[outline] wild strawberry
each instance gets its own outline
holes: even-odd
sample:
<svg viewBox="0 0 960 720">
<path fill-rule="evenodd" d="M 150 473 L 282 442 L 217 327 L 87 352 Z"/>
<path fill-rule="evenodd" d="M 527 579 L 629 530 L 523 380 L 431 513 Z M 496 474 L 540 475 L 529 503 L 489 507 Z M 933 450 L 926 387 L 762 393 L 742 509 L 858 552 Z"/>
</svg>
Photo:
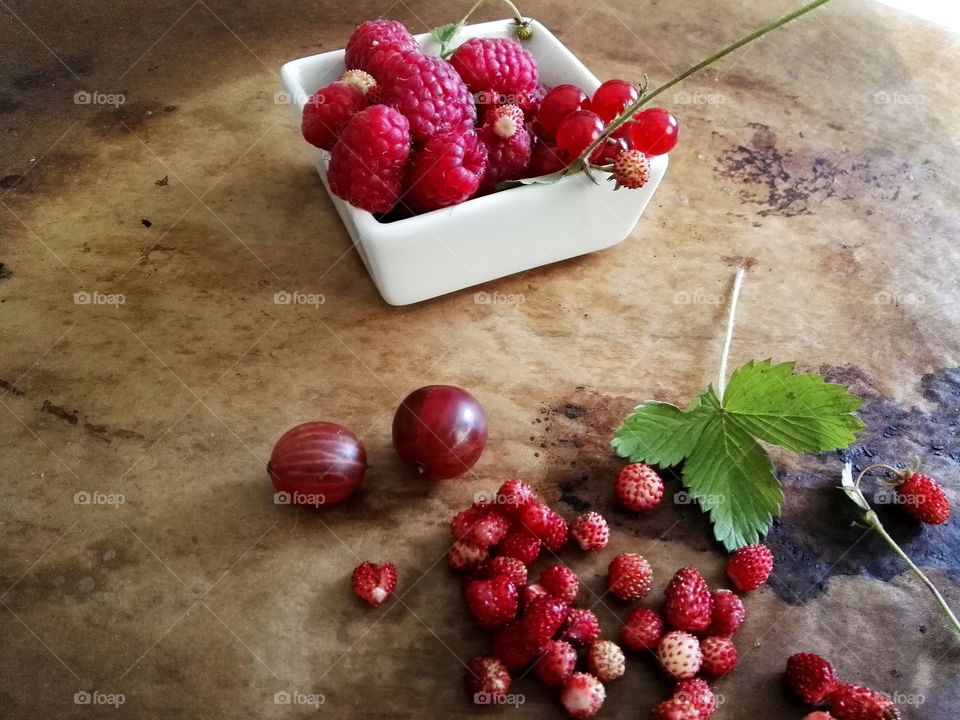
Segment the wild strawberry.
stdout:
<svg viewBox="0 0 960 720">
<path fill-rule="evenodd" d="M 766 546 L 757 544 L 744 547 L 739 549 L 733 553 L 728 562 L 726 570 L 729 577 L 736 587 L 743 592 L 754 591 L 764 584 L 770 576 L 774 562 L 772 553 Z"/>
<path fill-rule="evenodd" d="M 701 720 L 710 720 L 717 709 L 717 700 L 712 690 L 707 682 L 699 677 L 680 681 L 674 691 L 672 698 L 688 703 L 699 711 Z"/>
<path fill-rule="evenodd" d="M 609 592 L 617 598 L 627 602 L 637 601 L 645 597 L 649 592 L 652 586 L 652 569 L 648 561 L 640 554 L 626 553 L 615 557 L 608 566 L 608 576 L 607 583 Z"/>
<path fill-rule="evenodd" d="M 541 596 L 549 596 L 549 594 L 538 582 L 524 586 L 520 591 L 520 605 L 521 609 L 525 610 L 532 600 Z"/>
<path fill-rule="evenodd" d="M 550 524 L 546 535 L 542 540 L 544 548 L 555 554 L 565 547 L 569 540 L 569 527 L 566 521 L 558 514 L 554 512 L 551 517 Z"/>
<path fill-rule="evenodd" d="M 634 463 L 626 466 L 619 472 L 614 485 L 615 497 L 626 509 L 637 512 L 649 511 L 659 505 L 662 500 L 664 491 L 663 481 L 653 469 L 641 463 Z"/>
<path fill-rule="evenodd" d="M 509 624 L 494 637 L 493 646 L 493 655 L 499 659 L 509 670 L 517 670 L 527 666 L 534 662 L 545 649 L 545 644 L 538 645 L 529 641 L 525 636 L 522 620 L 517 620 Z"/>
<path fill-rule="evenodd" d="M 540 576 L 539 583 L 547 593 L 560 600 L 569 604 L 575 601 L 579 593 L 580 586 L 579 579 L 575 572 L 568 567 L 561 565 L 551 565 Z"/>
<path fill-rule="evenodd" d="M 563 625 L 568 613 L 568 608 L 567 604 L 548 595 L 544 595 L 531 600 L 526 607 L 521 622 L 526 638 L 542 647 L 549 642 Z"/>
<path fill-rule="evenodd" d="M 469 613 L 481 630 L 490 631 L 501 628 L 516 617 L 518 606 L 518 595 L 516 587 L 509 579 L 503 576 L 497 576 L 490 579 L 479 579 L 470 581 L 465 588 L 464 593 Z"/>
<path fill-rule="evenodd" d="M 505 139 L 512 137 L 518 128 L 523 126 L 525 120 L 523 111 L 517 105 L 508 104 L 494 106 L 486 110 L 483 116 L 483 124 L 490 126 L 493 132 L 499 137 Z"/>
<path fill-rule="evenodd" d="M 577 661 L 577 653 L 574 647 L 567 642 L 561 640 L 549 641 L 546 649 L 534 666 L 534 672 L 541 681 L 549 687 L 556 688 L 562 687 L 567 678 L 574 672 Z"/>
<path fill-rule="evenodd" d="M 745 610 L 742 600 L 730 590 L 722 589 L 713 593 L 713 604 L 712 619 L 709 631 L 711 635 L 731 637 L 738 631 L 745 618 Z"/>
<path fill-rule="evenodd" d="M 502 484 L 495 495 L 495 505 L 500 512 L 510 517 L 516 517 L 524 506 L 536 500 L 536 496 L 533 490 L 528 484 L 516 479 L 509 479 Z"/>
<path fill-rule="evenodd" d="M 791 656 L 787 661 L 785 679 L 788 686 L 801 701 L 809 705 L 818 705 L 824 702 L 838 686 L 838 680 L 832 665 L 826 660 L 818 655 L 810 653 L 798 653 Z"/>
<path fill-rule="evenodd" d="M 943 524 L 949 519 L 951 512 L 949 500 L 937 482 L 925 475 L 914 472 L 900 474 L 900 482 L 896 487 L 898 504 L 902 505 L 908 514 L 917 520 L 928 524 L 937 525 Z"/>
<path fill-rule="evenodd" d="M 379 93 L 377 83 L 374 77 L 365 71 L 358 69 L 348 69 L 340 76 L 339 81 L 355 87 L 363 93 L 371 104 L 375 104 L 376 97 Z"/>
<path fill-rule="evenodd" d="M 510 688 L 511 680 L 509 672 L 505 665 L 497 658 L 481 656 L 473 658 L 467 665 L 464 678 L 467 691 L 474 701 L 484 704 L 495 704 L 503 701 Z"/>
<path fill-rule="evenodd" d="M 706 582 L 695 568 L 689 567 L 678 570 L 666 588 L 664 595 L 664 612 L 667 623 L 675 629 L 696 633 L 701 633 L 707 630 L 711 623 L 713 607 L 713 599 Z"/>
<path fill-rule="evenodd" d="M 831 714 L 838 720 L 899 720 L 900 714 L 892 701 L 882 694 L 867 688 L 846 684 L 838 687 L 829 698 Z"/>
<path fill-rule="evenodd" d="M 664 630 L 664 623 L 656 611 L 646 608 L 637 608 L 631 612 L 626 621 L 619 631 L 620 644 L 627 649 L 634 652 L 641 652 L 656 649 Z"/>
<path fill-rule="evenodd" d="M 672 631 L 662 637 L 657 648 L 657 656 L 661 666 L 666 673 L 679 680 L 693 678 L 699 671 L 702 664 L 703 658 L 699 642 L 695 636 L 683 631 Z"/>
<path fill-rule="evenodd" d="M 448 552 L 448 565 L 454 572 L 462 574 L 470 574 L 480 569 L 489 557 L 489 548 L 483 548 L 463 540 L 459 540 L 452 545 Z"/>
<path fill-rule="evenodd" d="M 523 528 L 533 535 L 539 538 L 547 549 L 557 553 L 566 544 L 568 536 L 568 527 L 564 519 L 556 512 L 544 504 L 537 502 L 531 502 L 522 508 L 519 517 L 519 521 Z"/>
<path fill-rule="evenodd" d="M 507 520 L 489 505 L 475 504 L 469 508 L 458 513 L 451 522 L 451 532 L 455 540 L 462 540 L 478 546 L 486 548 L 498 544 L 508 532 L 509 528 Z"/>
<path fill-rule="evenodd" d="M 606 695 L 604 685 L 595 677 L 587 673 L 575 672 L 565 681 L 561 695 L 561 702 L 570 717 L 578 719 L 588 718 L 597 714 L 602 706 Z"/>
<path fill-rule="evenodd" d="M 607 522 L 603 516 L 596 512 L 589 512 L 576 518 L 572 525 L 571 534 L 583 551 L 600 550 L 607 546 L 610 534 Z"/>
<path fill-rule="evenodd" d="M 395 567 L 392 563 L 388 562 L 381 566 L 365 561 L 354 569 L 352 577 L 352 588 L 357 597 L 374 607 L 378 606 L 391 597 L 397 581 L 398 575 Z"/>
<path fill-rule="evenodd" d="M 319 90 L 311 96 L 303 107 L 301 129 L 304 138 L 313 145 L 325 150 L 331 150 L 336 143 L 344 127 L 355 114 L 367 107 L 368 101 L 362 92 L 353 86 L 343 82 L 335 82 Z"/>
<path fill-rule="evenodd" d="M 722 677 L 730 672 L 736 667 L 738 660 L 738 654 L 735 646 L 729 638 L 712 636 L 702 640 L 700 644 L 703 659 L 701 669 L 705 675 L 716 678 Z"/>
<path fill-rule="evenodd" d="M 638 150 L 629 149 L 621 151 L 614 161 L 613 176 L 618 186 L 634 189 L 643 188 L 649 180 L 651 170 L 650 163 L 646 155 Z"/>
<path fill-rule="evenodd" d="M 805 720 L 835 720 L 834 716 L 828 712 L 822 711 L 816 711 L 809 714 L 802 719 Z"/>
<path fill-rule="evenodd" d="M 605 684 L 612 682 L 622 677 L 625 671 L 625 657 L 621 648 L 614 642 L 607 640 L 601 640 L 590 645 L 587 652 L 587 666 L 590 672 Z"/>
<path fill-rule="evenodd" d="M 599 621 L 595 613 L 589 609 L 579 608 L 570 608 L 566 620 L 560 632 L 560 638 L 579 646 L 586 646 L 596 641 L 600 635 L 600 628 Z"/>
<path fill-rule="evenodd" d="M 509 132 L 512 123 L 502 122 L 494 126 L 488 125 L 481 128 L 477 133 L 487 149 L 487 169 L 480 188 L 480 194 L 494 192 L 498 183 L 522 178 L 526 176 L 532 158 L 532 139 L 524 124 L 513 126 L 513 132 L 506 136 L 499 134 Z"/>
<path fill-rule="evenodd" d="M 526 584 L 528 577 L 527 567 L 519 560 L 515 558 L 501 555 L 494 558 L 486 565 L 485 572 L 485 577 L 492 578 L 498 576 L 504 576 L 518 588 L 522 587 Z"/>
<path fill-rule="evenodd" d="M 672 698 L 661 703 L 654 708 L 650 716 L 650 720 L 702 720 L 703 716 L 695 706 L 683 700 Z"/>
<path fill-rule="evenodd" d="M 541 542 L 538 538 L 533 536 L 521 527 L 514 526 L 498 546 L 500 555 L 517 558 L 527 566 L 531 565 L 539 556 L 541 548 Z"/>
</svg>

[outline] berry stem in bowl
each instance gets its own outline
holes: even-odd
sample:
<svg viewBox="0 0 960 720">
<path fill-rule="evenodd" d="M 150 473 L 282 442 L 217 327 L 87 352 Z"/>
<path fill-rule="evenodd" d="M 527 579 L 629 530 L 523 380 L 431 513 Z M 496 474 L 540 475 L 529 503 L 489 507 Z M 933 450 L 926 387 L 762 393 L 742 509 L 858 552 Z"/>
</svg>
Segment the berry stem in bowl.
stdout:
<svg viewBox="0 0 960 720">
<path fill-rule="evenodd" d="M 450 47 L 458 34 L 465 26 L 475 11 L 483 4 L 484 0 L 477 0 L 461 20 L 457 23 L 453 23 L 433 29 L 430 34 L 440 43 L 439 57 L 446 58 L 452 54 L 455 48 Z M 519 40 L 525 40 L 531 38 L 533 33 L 529 20 L 525 19 L 516 5 L 510 0 L 501 0 L 510 10 L 514 17 L 515 31 Z"/>
</svg>

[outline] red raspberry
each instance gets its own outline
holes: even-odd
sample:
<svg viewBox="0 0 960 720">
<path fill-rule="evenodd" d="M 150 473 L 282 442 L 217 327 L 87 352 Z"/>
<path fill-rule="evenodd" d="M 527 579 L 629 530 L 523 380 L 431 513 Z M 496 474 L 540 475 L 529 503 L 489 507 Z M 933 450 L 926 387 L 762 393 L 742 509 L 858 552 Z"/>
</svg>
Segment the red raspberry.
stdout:
<svg viewBox="0 0 960 720">
<path fill-rule="evenodd" d="M 486 576 L 490 578 L 499 576 L 503 576 L 510 580 L 513 584 L 519 588 L 526 584 L 528 577 L 527 567 L 519 560 L 515 558 L 506 556 L 499 556 L 492 559 L 487 565 L 485 571 Z"/>
<path fill-rule="evenodd" d="M 609 530 L 606 520 L 598 512 L 590 512 L 576 518 L 573 523 L 571 531 L 572 536 L 584 551 L 597 550 L 605 548 L 609 540 Z"/>
<path fill-rule="evenodd" d="M 786 683 L 801 701 L 809 705 L 820 705 L 838 688 L 838 681 L 835 671 L 830 663 L 819 655 L 808 653 L 798 653 L 793 655 L 788 659 L 786 667 Z"/>
<path fill-rule="evenodd" d="M 592 717 L 599 712 L 604 702 L 606 694 L 604 685 L 595 676 L 581 672 L 575 672 L 565 681 L 561 695 L 561 702 L 569 715 L 578 720 Z"/>
<path fill-rule="evenodd" d="M 590 645 L 587 654 L 587 667 L 602 683 L 609 683 L 621 678 L 625 671 L 625 657 L 621 648 L 610 640 L 601 640 Z"/>
<path fill-rule="evenodd" d="M 448 62 L 436 57 L 423 55 L 416 50 L 393 55 L 385 61 L 383 71 L 378 79 L 382 87 L 381 102 L 395 108 L 409 120 L 413 142 L 422 143 L 439 134 L 452 131 L 463 131 L 473 127 L 476 121 L 476 109 L 470 92 L 456 71 Z"/>
<path fill-rule="evenodd" d="M 528 120 L 535 118 L 538 114 L 540 109 L 540 105 L 543 99 L 551 89 L 545 85 L 541 83 L 532 90 L 525 93 L 520 93 L 515 100 L 515 104 L 519 106 Z"/>
<path fill-rule="evenodd" d="M 652 650 L 656 648 L 664 631 L 664 622 L 656 611 L 646 608 L 638 608 L 631 612 L 625 624 L 620 630 L 619 638 L 622 645 L 629 650 L 636 652 Z"/>
<path fill-rule="evenodd" d="M 547 593 L 560 600 L 569 604 L 574 602 L 579 594 L 580 584 L 577 574 L 568 567 L 561 565 L 552 565 L 543 572 L 539 580 L 539 584 Z"/>
<path fill-rule="evenodd" d="M 489 549 L 480 547 L 466 541 L 460 540 L 453 544 L 448 552 L 448 565 L 455 572 L 463 574 L 470 574 L 480 569 L 489 558 Z"/>
<path fill-rule="evenodd" d="M 413 153 L 411 165 L 407 178 L 407 188 L 404 198 L 405 203 L 416 212 L 426 212 L 461 203 L 476 193 L 486 170 L 487 162 L 487 150 L 485 145 L 479 141 L 474 129 L 464 131 L 459 130 L 434 136 Z"/>
<path fill-rule="evenodd" d="M 664 491 L 663 481 L 656 472 L 646 465 L 639 463 L 634 463 L 626 466 L 619 472 L 615 482 L 614 489 L 617 500 L 626 508 L 631 511 L 640 512 L 651 510 L 660 504 Z"/>
<path fill-rule="evenodd" d="M 371 562 L 364 562 L 355 568 L 352 577 L 352 588 L 357 597 L 363 600 L 373 607 L 380 605 L 391 596 L 396 585 L 398 576 L 395 566 L 389 561 L 382 566 L 378 566 Z"/>
<path fill-rule="evenodd" d="M 521 527 L 515 526 L 507 535 L 498 547 L 499 553 L 505 556 L 517 558 L 527 566 L 531 565 L 539 556 L 542 542 Z"/>
<path fill-rule="evenodd" d="M 664 614 L 668 624 L 676 630 L 682 630 L 694 633 L 702 633 L 708 629 L 712 621 L 713 605 L 713 598 L 706 582 L 696 568 L 688 567 L 677 570 L 664 592 Z"/>
<path fill-rule="evenodd" d="M 728 575 L 736 587 L 743 592 L 753 591 L 765 584 L 772 571 L 774 561 L 772 553 L 765 545 L 751 545 L 737 550 L 729 559 L 726 570 Z"/>
<path fill-rule="evenodd" d="M 408 121 L 398 112 L 383 105 L 375 105 L 367 108 L 353 116 L 341 132 L 340 139 L 332 149 L 327 179 L 333 194 L 360 208 L 373 213 L 385 213 L 394 207 L 400 196 L 404 172 L 411 146 Z"/>
<path fill-rule="evenodd" d="M 500 486 L 495 497 L 495 503 L 498 510 L 506 515 L 513 517 L 518 515 L 522 507 L 536 500 L 536 495 L 529 485 L 517 479 L 509 479 Z"/>
<path fill-rule="evenodd" d="M 383 62 L 391 52 L 403 52 L 420 49 L 417 42 L 401 22 L 387 20 L 372 20 L 363 23 L 354 31 L 347 43 L 345 51 L 346 68 L 363 70 L 376 77 L 380 71 Z"/>
<path fill-rule="evenodd" d="M 729 590 L 721 589 L 713 593 L 713 604 L 712 619 L 709 631 L 711 635 L 731 637 L 738 631 L 745 618 L 745 609 L 743 603 L 739 597 Z"/>
<path fill-rule="evenodd" d="M 554 688 L 562 687 L 567 678 L 574 672 L 578 657 L 575 648 L 566 641 L 550 641 L 543 654 L 534 666 L 534 672 L 541 681 L 549 687 Z"/>
<path fill-rule="evenodd" d="M 480 629 L 487 631 L 497 630 L 516 618 L 518 607 L 518 595 L 516 587 L 509 579 L 503 576 L 497 576 L 490 579 L 471 580 L 465 587 L 464 593 L 469 613 Z"/>
<path fill-rule="evenodd" d="M 652 585 L 652 569 L 648 561 L 640 554 L 626 553 L 615 557 L 608 566 L 608 589 L 610 593 L 619 599 L 628 602 L 640 600 L 648 594 Z"/>
<path fill-rule="evenodd" d="M 537 177 L 554 173 L 559 171 L 565 168 L 567 164 L 566 156 L 558 150 L 555 146 L 542 142 L 538 142 L 534 148 L 531 155 L 530 165 L 527 174 L 528 177 Z"/>
<path fill-rule="evenodd" d="M 594 612 L 588 609 L 580 608 L 570 608 L 560 636 L 561 638 L 576 645 L 585 646 L 597 641 L 601 631 L 598 618 Z"/>
<path fill-rule="evenodd" d="M 313 93 L 304 106 L 301 126 L 302 134 L 307 141 L 319 148 L 329 151 L 335 145 L 342 130 L 349 120 L 368 105 L 368 101 L 362 92 L 352 85 L 344 82 L 335 82 Z"/>
<path fill-rule="evenodd" d="M 534 58 L 519 43 L 508 39 L 486 38 L 471 38 L 458 47 L 449 60 L 474 94 L 492 91 L 508 102 L 513 103 L 518 95 L 534 90 L 537 86 L 537 68 Z"/>
<path fill-rule="evenodd" d="M 488 125 L 480 129 L 479 136 L 488 149 L 488 158 L 487 171 L 481 185 L 481 193 L 494 192 L 498 183 L 527 177 L 532 155 L 531 137 L 525 126 L 519 124 L 511 136 L 504 138 L 497 134 L 496 126 Z"/>
<path fill-rule="evenodd" d="M 699 710 L 701 720 L 710 720 L 717 709 L 717 702 L 716 697 L 707 682 L 699 677 L 680 681 L 674 690 L 673 699 L 688 703 Z"/>
<path fill-rule="evenodd" d="M 738 660 L 738 654 L 735 646 L 729 638 L 711 636 L 701 641 L 701 649 L 703 657 L 701 670 L 705 675 L 716 678 L 722 677 L 730 672 L 736 667 Z"/>
<path fill-rule="evenodd" d="M 509 671 L 501 661 L 494 657 L 486 657 L 482 656 L 473 658 L 467 665 L 464 677 L 467 692 L 476 702 L 482 699 L 482 704 L 494 704 L 503 700 L 510 689 L 511 681 Z"/>
</svg>

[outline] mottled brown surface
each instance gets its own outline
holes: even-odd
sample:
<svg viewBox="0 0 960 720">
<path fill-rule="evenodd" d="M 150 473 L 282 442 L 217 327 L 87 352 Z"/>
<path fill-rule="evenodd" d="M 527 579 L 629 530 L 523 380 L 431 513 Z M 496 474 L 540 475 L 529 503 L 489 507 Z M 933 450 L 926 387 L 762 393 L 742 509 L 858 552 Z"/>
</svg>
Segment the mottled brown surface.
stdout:
<svg viewBox="0 0 960 720">
<path fill-rule="evenodd" d="M 461 662 L 484 649 L 442 561 L 451 513 L 511 474 L 528 479 L 567 515 L 589 505 L 610 512 L 614 540 L 600 556 L 564 555 L 599 595 L 608 558 L 623 550 L 644 552 L 654 565 L 658 594 L 675 568 L 695 563 L 713 584 L 723 584 L 723 561 L 695 507 L 665 507 L 642 521 L 611 509 L 609 433 L 633 404 L 648 397 L 684 403 L 713 379 L 722 338 L 722 305 L 677 303 L 677 292 L 700 298 L 725 294 L 735 265 L 749 263 L 732 362 L 772 356 L 830 370 L 866 396 L 869 430 L 853 459 L 923 453 L 958 503 L 958 216 L 956 35 L 864 0 L 838 2 L 683 85 L 686 95 L 666 98 L 681 117 L 684 133 L 666 178 L 631 239 L 612 250 L 488 284 L 487 289 L 524 296 L 520 306 L 475 305 L 472 290 L 400 310 L 381 302 L 307 161 L 286 108 L 273 102 L 283 61 L 342 45 L 356 22 L 385 12 L 420 32 L 462 12 L 418 0 L 399 3 L 60 2 L 0 3 L 0 538 L 0 713 L 4 718 L 297 717 L 312 711 L 273 703 L 277 691 L 323 694 L 332 717 L 465 717 L 477 714 L 462 697 Z M 784 519 L 770 538 L 782 565 L 770 588 L 749 598 L 739 671 L 718 686 L 726 701 L 717 718 L 803 717 L 779 685 L 786 655 L 803 648 L 830 654 L 846 677 L 894 693 L 925 696 L 924 706 L 902 708 L 909 719 L 954 719 L 960 700 L 958 644 L 918 581 L 857 527 L 835 490 L 840 459 L 775 456 L 788 490 Z M 524 4 L 600 76 L 665 79 L 793 2 L 586 3 L 546 0 Z M 389 423 L 395 403 L 414 386 L 444 381 L 471 388 L 488 410 L 490 447 L 468 478 L 428 488 L 401 471 L 389 447 Z M 362 493 L 343 508 L 320 515 L 274 506 L 264 467 L 272 442 L 289 426 L 307 419 L 338 420 L 363 437 L 371 463 Z M 958 525 L 920 530 L 886 513 L 892 528 L 959 606 Z M 625 680 L 611 687 L 603 717 L 638 718 L 669 692 L 649 661 L 635 660 Z M 367 611 L 349 596 L 348 574 L 360 558 L 394 559 L 401 571 L 401 600 Z M 525 717 L 557 717 L 552 695 L 527 679 L 518 683 Z M 273 304 L 278 290 L 324 293 L 328 302 L 317 309 Z M 74 692 L 93 689 L 126 697 L 120 709 L 75 705 Z M 79 90 L 126 95 L 119 109 L 72 102 Z M 121 307 L 73 303 L 78 291 L 125 295 Z M 118 507 L 75 504 L 76 492 L 122 493 Z M 627 610 L 605 602 L 596 608 L 608 633 Z"/>
</svg>

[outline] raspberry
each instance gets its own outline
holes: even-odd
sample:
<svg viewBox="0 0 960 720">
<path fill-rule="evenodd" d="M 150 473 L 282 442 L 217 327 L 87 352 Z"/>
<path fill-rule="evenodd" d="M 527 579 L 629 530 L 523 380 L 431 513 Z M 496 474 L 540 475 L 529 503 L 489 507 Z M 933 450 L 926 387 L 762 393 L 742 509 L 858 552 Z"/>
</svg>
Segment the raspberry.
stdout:
<svg viewBox="0 0 960 720">
<path fill-rule="evenodd" d="M 608 640 L 601 640 L 590 645 L 587 654 L 587 667 L 602 683 L 610 683 L 622 677 L 625 671 L 625 655 L 619 646 Z"/>
<path fill-rule="evenodd" d="M 603 516 L 596 512 L 590 512 L 576 518 L 572 526 L 571 534 L 583 551 L 598 550 L 605 548 L 608 543 L 610 535 L 608 525 Z"/>
<path fill-rule="evenodd" d="M 508 95 L 514 96 L 534 90 L 537 86 L 537 67 L 532 55 L 514 41 L 506 39 L 484 38 L 471 38 L 458 47 L 449 60 L 473 93 L 494 92 L 501 96 Z M 517 97 L 507 97 L 508 102 L 513 102 Z"/>
<path fill-rule="evenodd" d="M 703 720 L 704 717 L 695 706 L 681 699 L 673 698 L 661 703 L 654 708 L 650 716 L 650 720 Z"/>
<path fill-rule="evenodd" d="M 715 695 L 706 681 L 699 678 L 695 678 L 680 681 L 674 690 L 673 699 L 688 703 L 698 710 L 702 720 L 710 720 L 717 709 L 717 701 Z"/>
<path fill-rule="evenodd" d="M 569 715 L 576 719 L 588 718 L 597 714 L 601 708 L 605 699 L 605 689 L 603 684 L 594 676 L 587 673 L 575 672 L 565 681 L 561 695 L 561 702 Z"/>
<path fill-rule="evenodd" d="M 345 51 L 345 60 L 347 69 L 360 69 L 376 77 L 384 60 L 393 52 L 401 52 L 419 50 L 417 42 L 401 22 L 384 20 L 373 20 L 362 23 L 353 33 L 347 43 Z"/>
<path fill-rule="evenodd" d="M 486 170 L 487 162 L 487 150 L 485 145 L 479 141 L 473 129 L 464 131 L 460 130 L 434 136 L 413 153 L 404 202 L 417 212 L 426 212 L 461 203 L 476 193 Z M 504 535 L 506 531 L 506 521 L 499 515 L 504 524 Z"/>
<path fill-rule="evenodd" d="M 745 611 L 743 603 L 739 597 L 729 590 L 721 589 L 713 593 L 713 604 L 712 619 L 709 631 L 711 635 L 730 637 L 738 631 L 745 617 Z"/>
<path fill-rule="evenodd" d="M 838 685 L 837 677 L 831 664 L 826 660 L 818 655 L 810 653 L 798 653 L 793 655 L 788 659 L 786 667 L 786 683 L 801 701 L 809 705 L 819 705 L 834 692 Z"/>
<path fill-rule="evenodd" d="M 485 573 L 488 578 L 503 576 L 512 582 L 515 586 L 520 587 L 526 584 L 528 577 L 527 567 L 519 560 L 515 558 L 506 556 L 499 556 L 494 558 L 487 564 Z"/>
<path fill-rule="evenodd" d="M 396 585 L 398 576 L 395 566 L 389 561 L 382 566 L 378 566 L 371 562 L 364 562 L 355 568 L 352 577 L 352 588 L 357 597 L 365 601 L 371 606 L 375 607 L 381 604 L 391 596 Z"/>
<path fill-rule="evenodd" d="M 566 167 L 567 163 L 567 158 L 557 150 L 555 146 L 542 142 L 538 142 L 532 151 L 529 169 L 527 175 L 529 177 L 538 177 L 542 175 L 548 175 L 559 171 Z"/>
<path fill-rule="evenodd" d="M 663 635 L 664 625 L 663 621 L 657 612 L 651 609 L 639 608 L 631 612 L 625 624 L 621 629 L 619 637 L 622 645 L 630 651 L 639 652 L 655 649 Z"/>
<path fill-rule="evenodd" d="M 617 185 L 631 189 L 640 189 L 648 182 L 650 175 L 650 163 L 646 156 L 640 151 L 627 149 L 619 153 L 614 162 L 613 175 Z"/>
<path fill-rule="evenodd" d="M 657 656 L 662 668 L 666 673 L 679 680 L 689 679 L 695 676 L 701 667 L 703 658 L 699 643 L 696 637 L 683 631 L 674 631 L 668 633 L 661 638 L 657 650 Z"/>
<path fill-rule="evenodd" d="M 344 82 L 335 82 L 319 90 L 310 97 L 304 106 L 301 127 L 302 134 L 306 140 L 315 146 L 329 151 L 336 143 L 343 128 L 354 115 L 367 107 L 368 102 L 363 93 L 355 87 Z"/>
<path fill-rule="evenodd" d="M 702 633 L 708 629 L 712 621 L 713 605 L 713 598 L 705 580 L 695 568 L 689 567 L 677 570 L 664 592 L 664 615 L 669 625 L 676 630 L 683 630 L 694 633 Z"/>
<path fill-rule="evenodd" d="M 701 649 L 703 656 L 703 661 L 701 669 L 704 674 L 711 677 L 719 678 L 729 673 L 736 667 L 738 660 L 737 650 L 730 638 L 720 637 L 708 637 L 701 641 Z"/>
<path fill-rule="evenodd" d="M 517 558 L 527 566 L 531 565 L 539 556 L 542 542 L 521 527 L 514 526 L 498 547 L 499 553 L 505 556 Z"/>
<path fill-rule="evenodd" d="M 569 604 L 575 601 L 579 593 L 580 586 L 579 579 L 575 572 L 568 567 L 560 565 L 554 565 L 547 568 L 541 575 L 539 583 L 547 593 L 560 600 Z"/>
<path fill-rule="evenodd" d="M 487 125 L 480 129 L 479 136 L 488 149 L 487 171 L 481 185 L 481 193 L 494 192 L 498 183 L 522 178 L 527 175 L 532 155 L 531 137 L 525 126 L 521 124 L 515 128 L 515 132 L 509 138 L 504 138 L 497 134 L 495 126 Z"/>
<path fill-rule="evenodd" d="M 636 512 L 642 512 L 651 510 L 660 504 L 663 496 L 664 488 L 663 481 L 656 472 L 646 465 L 639 463 L 633 463 L 622 468 L 615 481 L 614 489 L 617 500 L 627 509 Z"/>
<path fill-rule="evenodd" d="M 540 105 L 550 88 L 541 83 L 532 90 L 518 95 L 514 102 L 523 112 L 526 119 L 530 120 L 539 115 Z"/>
<path fill-rule="evenodd" d="M 515 619 L 518 608 L 518 595 L 516 587 L 509 579 L 503 576 L 497 576 L 490 579 L 471 580 L 465 588 L 464 593 L 469 613 L 476 623 L 482 630 L 489 631 L 496 630 L 504 626 L 509 622 Z"/>
<path fill-rule="evenodd" d="M 495 497 L 495 504 L 502 513 L 511 517 L 518 515 L 521 508 L 527 504 L 536 500 L 536 495 L 529 485 L 519 480 L 509 479 L 500 486 Z"/>
<path fill-rule="evenodd" d="M 480 569 L 489 557 L 489 548 L 483 548 L 463 540 L 459 540 L 453 544 L 448 552 L 448 565 L 455 572 L 463 574 L 472 573 Z"/>
<path fill-rule="evenodd" d="M 599 621 L 595 613 L 589 609 L 577 608 L 570 608 L 567 614 L 566 620 L 560 634 L 560 638 L 580 646 L 586 646 L 598 640 L 600 635 L 600 628 Z"/>
<path fill-rule="evenodd" d="M 626 553 L 615 557 L 608 566 L 608 591 L 619 599 L 628 602 L 640 600 L 648 594 L 652 585 L 652 569 L 648 561 L 642 555 Z"/>
<path fill-rule="evenodd" d="M 423 143 L 438 134 L 457 130 L 464 131 L 474 126 L 476 119 L 476 109 L 468 88 L 454 69 L 448 62 L 436 57 L 423 55 L 416 50 L 392 55 L 384 63 L 383 71 L 378 79 L 382 87 L 381 102 L 395 108 L 409 120 L 411 132 L 414 142 Z"/>
<path fill-rule="evenodd" d="M 743 592 L 753 591 L 765 584 L 772 570 L 774 562 L 772 552 L 765 545 L 751 545 L 737 550 L 729 559 L 726 570 L 728 575 L 736 587 Z"/>
<path fill-rule="evenodd" d="M 464 678 L 467 691 L 475 703 L 487 705 L 495 704 L 503 700 L 510 688 L 511 680 L 509 672 L 505 665 L 497 658 L 480 656 L 474 658 L 467 664 Z"/>
<path fill-rule="evenodd" d="M 534 666 L 534 672 L 541 681 L 550 688 L 561 688 L 567 678 L 574 672 L 578 657 L 575 648 L 567 642 L 560 640 L 548 643 L 547 648 Z"/>
<path fill-rule="evenodd" d="M 404 171 L 411 147 L 408 121 L 396 111 L 383 105 L 376 105 L 367 108 L 353 116 L 341 132 L 340 139 L 332 149 L 328 173 L 328 182 L 332 193 L 359 208 L 372 212 L 383 213 L 392 209 L 399 199 Z"/>
</svg>

